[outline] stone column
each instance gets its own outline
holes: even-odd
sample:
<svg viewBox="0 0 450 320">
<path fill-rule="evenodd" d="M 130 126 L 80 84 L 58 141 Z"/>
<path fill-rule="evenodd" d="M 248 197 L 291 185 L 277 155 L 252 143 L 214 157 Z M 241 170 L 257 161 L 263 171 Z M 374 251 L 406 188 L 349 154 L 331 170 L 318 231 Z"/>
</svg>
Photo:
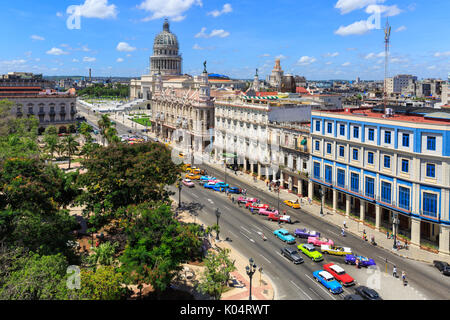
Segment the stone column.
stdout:
<svg viewBox="0 0 450 320">
<path fill-rule="evenodd" d="M 299 194 L 303 196 L 303 186 L 302 179 L 299 178 L 298 181 L 298 194 Z"/>
<path fill-rule="evenodd" d="M 259 180 L 261 176 L 261 165 L 262 164 L 258 163 L 257 168 L 258 172 L 257 170 L 257 176 Z"/>
<path fill-rule="evenodd" d="M 440 226 L 439 241 L 439 254 L 442 255 L 447 255 L 447 257 L 450 253 L 449 245 L 450 233 L 450 227 L 441 224 Z"/>
<path fill-rule="evenodd" d="M 360 215 L 359 220 L 360 218 L 361 222 L 363 222 L 365 218 L 365 201 L 364 201 L 360 199 Z"/>
<path fill-rule="evenodd" d="M 284 186 L 284 176 L 282 171 L 280 169 L 280 188 L 283 188 Z"/>
<path fill-rule="evenodd" d="M 335 189 L 333 189 L 333 212 L 335 213 L 337 210 L 337 190 Z"/>
<path fill-rule="evenodd" d="M 420 246 L 420 227 L 421 223 L 420 219 L 412 218 L 411 219 L 411 244 L 416 246 Z M 448 237 L 447 240 L 448 242 Z M 448 248 L 448 243 L 447 246 Z"/>
<path fill-rule="evenodd" d="M 247 160 L 244 156 L 244 165 L 243 163 L 244 172 L 248 170 L 247 164 Z"/>
<path fill-rule="evenodd" d="M 380 228 L 381 214 L 381 209 L 380 205 L 377 204 L 376 206 L 376 210 L 375 227 L 378 232 Z"/>
<path fill-rule="evenodd" d="M 351 200 L 349 195 L 347 193 L 346 196 L 346 217 L 349 217 L 351 208 L 351 203 L 350 199 Z"/>
<path fill-rule="evenodd" d="M 312 180 L 309 180 L 308 185 L 308 199 L 309 197 L 312 201 L 313 197 L 313 184 Z"/>
</svg>

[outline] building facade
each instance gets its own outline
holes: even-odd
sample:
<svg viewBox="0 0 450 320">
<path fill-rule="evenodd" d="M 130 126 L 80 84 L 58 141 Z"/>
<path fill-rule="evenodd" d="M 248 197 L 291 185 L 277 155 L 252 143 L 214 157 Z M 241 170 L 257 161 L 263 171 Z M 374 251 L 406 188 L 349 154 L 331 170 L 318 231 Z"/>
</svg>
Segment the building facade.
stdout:
<svg viewBox="0 0 450 320">
<path fill-rule="evenodd" d="M 398 215 L 399 221 L 398 229 L 400 233 L 410 237 L 412 245 L 418 246 L 425 243 L 435 245 L 441 254 L 449 254 L 450 206 L 450 117 L 444 115 L 437 119 L 419 113 L 389 116 L 371 109 L 349 109 L 341 112 L 321 111 L 312 111 L 311 122 L 311 131 L 312 145 L 309 190 L 317 196 L 319 185 L 326 191 L 323 201 L 331 201 L 333 210 L 343 210 L 347 216 L 354 215 L 361 221 L 373 223 L 376 229 L 385 228 L 389 231 L 393 228 L 392 217 Z"/>
</svg>

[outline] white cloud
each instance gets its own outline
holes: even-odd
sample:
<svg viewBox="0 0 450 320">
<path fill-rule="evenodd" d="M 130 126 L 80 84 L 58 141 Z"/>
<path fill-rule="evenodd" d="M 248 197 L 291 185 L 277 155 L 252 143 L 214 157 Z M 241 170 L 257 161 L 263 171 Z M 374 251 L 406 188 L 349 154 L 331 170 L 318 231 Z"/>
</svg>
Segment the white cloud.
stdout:
<svg viewBox="0 0 450 320">
<path fill-rule="evenodd" d="M 260 57 L 268 57 L 271 55 L 267 53 L 265 54 L 260 55 Z"/>
<path fill-rule="evenodd" d="M 375 53 L 370 53 L 365 56 L 365 57 L 363 58 L 368 60 L 374 58 L 378 58 L 385 57 L 385 52 L 381 52 L 377 54 Z"/>
<path fill-rule="evenodd" d="M 56 15 L 58 17 L 63 17 L 63 13 L 59 12 L 57 12 Z"/>
<path fill-rule="evenodd" d="M 83 62 L 92 62 L 96 61 L 96 58 L 94 57 L 84 57 L 83 60 Z"/>
<path fill-rule="evenodd" d="M 116 18 L 118 13 L 116 6 L 112 4 L 110 5 L 108 4 L 108 0 L 85 0 L 85 4 L 74 6 L 69 6 L 65 12 L 69 14 L 77 13 L 80 17 L 91 18 L 97 18 L 101 19 L 112 18 Z"/>
<path fill-rule="evenodd" d="M 74 58 L 72 61 L 72 62 L 76 62 L 74 63 L 79 62 L 79 60 Z"/>
<path fill-rule="evenodd" d="M 124 52 L 131 52 L 136 50 L 136 48 L 131 46 L 127 43 L 125 42 L 120 42 L 117 46 L 117 51 Z"/>
<path fill-rule="evenodd" d="M 195 35 L 195 38 L 204 38 L 219 37 L 224 38 L 229 36 L 230 34 L 230 33 L 222 29 L 217 30 L 215 29 L 209 34 L 205 33 L 207 28 L 203 27 L 200 32 Z"/>
<path fill-rule="evenodd" d="M 298 65 L 308 65 L 313 63 L 317 61 L 317 59 L 313 57 L 306 56 L 302 56 L 297 62 Z"/>
<path fill-rule="evenodd" d="M 182 21 L 185 17 L 184 12 L 188 10 L 195 5 L 202 7 L 203 5 L 202 0 L 145 0 L 136 8 L 152 13 L 152 15 L 142 20 L 144 21 L 148 21 L 166 17 L 170 18 L 173 21 Z"/>
<path fill-rule="evenodd" d="M 46 54 L 50 55 L 54 55 L 58 56 L 61 55 L 66 55 L 70 53 L 66 52 L 59 48 L 55 48 L 55 47 L 46 52 Z"/>
<path fill-rule="evenodd" d="M 388 6 L 380 5 L 370 5 L 366 8 L 365 12 L 369 14 L 371 14 L 378 13 L 383 14 L 388 17 L 395 16 L 401 13 L 402 11 L 397 6 L 397 5 Z"/>
<path fill-rule="evenodd" d="M 217 17 L 223 14 L 229 13 L 233 11 L 231 4 L 227 3 L 226 5 L 225 3 L 221 11 L 217 10 L 215 10 L 208 13 L 206 14 L 208 15 L 212 15 L 213 17 Z"/>
<path fill-rule="evenodd" d="M 433 55 L 436 57 L 446 57 L 450 56 L 450 51 L 446 51 L 448 52 L 437 52 Z"/>
<path fill-rule="evenodd" d="M 339 52 L 335 52 L 333 53 L 328 53 L 323 56 L 325 57 L 335 57 L 339 55 Z"/>
<path fill-rule="evenodd" d="M 342 14 L 346 14 L 352 12 L 352 11 L 364 8 L 367 6 L 372 5 L 379 3 L 384 3 L 385 0 L 338 0 L 338 1 L 335 6 L 335 8 L 340 10 Z"/>
<path fill-rule="evenodd" d="M 124 59 L 123 58 L 119 58 L 115 61 L 119 63 L 120 63 L 124 61 Z"/>
<path fill-rule="evenodd" d="M 343 36 L 354 35 L 362 35 L 375 28 L 374 25 L 365 20 L 361 20 L 361 21 L 354 22 L 353 24 L 346 26 L 340 26 L 339 29 L 334 32 L 335 34 Z"/>
<path fill-rule="evenodd" d="M 31 38 L 31 39 L 39 41 L 44 41 L 45 39 L 44 37 L 36 35 L 32 35 Z"/>
<path fill-rule="evenodd" d="M 286 56 L 285 56 L 281 54 L 277 56 L 276 55 L 275 59 L 278 59 L 282 60 L 286 59 Z"/>
<path fill-rule="evenodd" d="M 26 63 L 27 61 L 23 59 L 17 59 L 13 60 L 8 60 L 0 61 L 1 64 L 9 66 L 13 66 L 22 65 Z"/>
<path fill-rule="evenodd" d="M 82 46 L 81 50 L 85 52 L 87 52 L 92 51 L 87 47 L 89 46 L 86 45 Z"/>
<path fill-rule="evenodd" d="M 351 64 L 350 62 L 346 62 L 341 65 L 345 67 L 352 65 Z"/>
<path fill-rule="evenodd" d="M 326 65 L 330 65 L 334 62 L 328 61 L 330 62 L 326 62 Z"/>
<path fill-rule="evenodd" d="M 403 25 L 401 26 L 395 30 L 395 32 L 399 32 L 406 31 L 407 30 L 406 26 Z"/>
</svg>

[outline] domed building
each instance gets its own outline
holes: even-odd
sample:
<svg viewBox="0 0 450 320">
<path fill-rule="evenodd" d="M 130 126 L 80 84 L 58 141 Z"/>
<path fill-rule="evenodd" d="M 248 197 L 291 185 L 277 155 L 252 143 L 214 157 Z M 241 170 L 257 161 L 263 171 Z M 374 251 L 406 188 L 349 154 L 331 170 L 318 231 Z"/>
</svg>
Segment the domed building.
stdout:
<svg viewBox="0 0 450 320">
<path fill-rule="evenodd" d="M 169 75 L 181 75 L 182 65 L 182 59 L 179 53 L 179 45 L 178 41 L 177 36 L 170 31 L 170 26 L 168 20 L 166 19 L 163 25 L 163 31 L 158 34 L 155 38 L 153 48 L 153 55 L 150 59 L 150 67 L 151 71 L 150 74 L 153 75 L 160 73 L 164 76 Z"/>
</svg>

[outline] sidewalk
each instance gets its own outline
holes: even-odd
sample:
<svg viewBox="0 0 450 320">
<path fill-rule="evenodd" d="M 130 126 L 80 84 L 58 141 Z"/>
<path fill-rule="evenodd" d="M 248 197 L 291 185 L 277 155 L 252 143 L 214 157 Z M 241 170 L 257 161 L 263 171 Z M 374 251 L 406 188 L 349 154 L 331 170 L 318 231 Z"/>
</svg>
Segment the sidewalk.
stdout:
<svg viewBox="0 0 450 320">
<path fill-rule="evenodd" d="M 440 260 L 450 263 L 450 256 L 442 255 L 423 250 L 416 246 L 409 245 L 407 250 L 403 249 L 397 250 L 393 250 L 393 239 L 386 239 L 386 234 L 376 230 L 353 217 L 346 217 L 345 214 L 338 212 L 334 213 L 332 209 L 325 206 L 323 218 L 320 214 L 320 203 L 314 201 L 309 205 L 307 196 L 302 199 L 301 208 L 308 213 L 322 219 L 324 219 L 342 228 L 344 220 L 347 226 L 346 232 L 354 234 L 362 238 L 364 229 L 369 240 L 373 234 L 375 241 L 379 247 L 386 249 L 399 256 L 410 259 L 427 263 L 432 263 L 433 260 Z M 276 195 L 275 191 L 269 192 L 265 182 L 260 180 L 254 181 L 253 177 L 240 171 L 235 176 L 234 171 L 226 169 L 228 174 L 244 182 L 252 185 L 257 189 L 271 195 Z M 299 198 L 295 195 L 290 193 L 286 190 L 280 190 L 280 204 L 285 200 L 295 201 Z M 208 163 L 208 165 L 218 170 L 224 171 L 223 164 L 212 163 Z"/>
<path fill-rule="evenodd" d="M 249 277 L 246 273 L 245 267 L 249 264 L 248 258 L 242 255 L 227 242 L 223 241 L 216 242 L 214 237 L 212 237 L 211 242 L 212 248 L 217 247 L 230 249 L 230 259 L 235 261 L 236 270 L 230 274 L 234 280 L 234 287 L 222 294 L 222 300 L 248 300 L 250 292 Z M 275 296 L 275 291 L 269 278 L 265 275 L 263 270 L 262 274 L 257 270 L 253 276 L 252 283 L 252 300 L 273 300 Z M 187 223 L 194 222 L 194 219 L 187 212 L 183 211 L 179 216 L 182 221 Z M 195 222 L 201 224 L 205 224 L 199 217 L 195 217 Z M 175 199 L 171 199 L 176 203 Z"/>
</svg>

